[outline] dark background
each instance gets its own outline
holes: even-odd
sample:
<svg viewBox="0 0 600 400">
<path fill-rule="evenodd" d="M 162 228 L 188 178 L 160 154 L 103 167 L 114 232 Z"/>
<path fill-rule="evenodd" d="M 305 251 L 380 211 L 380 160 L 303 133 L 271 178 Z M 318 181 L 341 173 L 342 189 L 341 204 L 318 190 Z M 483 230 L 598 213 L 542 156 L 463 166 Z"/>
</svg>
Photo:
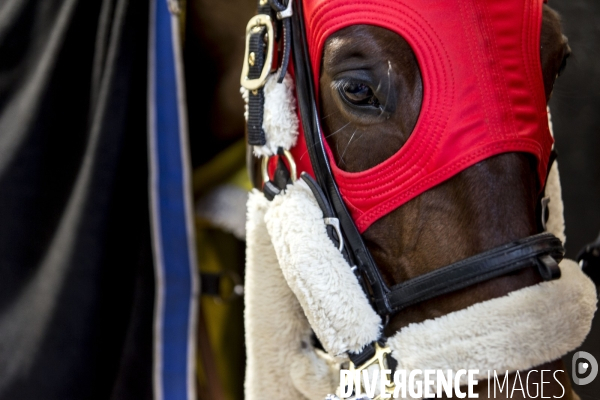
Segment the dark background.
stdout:
<svg viewBox="0 0 600 400">
<path fill-rule="evenodd" d="M 568 38 L 572 51 L 566 70 L 557 81 L 550 104 L 552 113 L 565 210 L 567 258 L 575 259 L 580 249 L 597 237 L 600 232 L 600 28 L 600 0 L 550 0 L 548 4 L 562 15 L 563 31 Z M 579 350 L 587 351 L 600 360 L 600 318 L 596 315 L 590 335 Z M 596 378 L 590 385 L 574 387 L 583 400 L 600 399 L 600 378 Z M 570 371 L 572 352 L 563 359 Z"/>
</svg>

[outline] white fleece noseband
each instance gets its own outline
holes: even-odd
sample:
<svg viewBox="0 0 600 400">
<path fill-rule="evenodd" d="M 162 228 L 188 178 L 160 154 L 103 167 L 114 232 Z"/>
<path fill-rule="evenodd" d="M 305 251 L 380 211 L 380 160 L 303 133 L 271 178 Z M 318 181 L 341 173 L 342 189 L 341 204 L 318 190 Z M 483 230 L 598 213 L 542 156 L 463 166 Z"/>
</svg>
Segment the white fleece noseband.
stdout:
<svg viewBox="0 0 600 400">
<path fill-rule="evenodd" d="M 379 338 L 381 329 L 381 320 L 370 305 L 351 268 L 327 235 L 322 213 L 308 185 L 301 180 L 290 186 L 284 195 L 276 196 L 265 216 L 265 222 L 279 261 L 279 265 L 288 284 L 300 302 L 311 326 L 327 352 L 333 355 L 339 355 L 349 352 L 360 352 L 363 347 Z"/>
</svg>

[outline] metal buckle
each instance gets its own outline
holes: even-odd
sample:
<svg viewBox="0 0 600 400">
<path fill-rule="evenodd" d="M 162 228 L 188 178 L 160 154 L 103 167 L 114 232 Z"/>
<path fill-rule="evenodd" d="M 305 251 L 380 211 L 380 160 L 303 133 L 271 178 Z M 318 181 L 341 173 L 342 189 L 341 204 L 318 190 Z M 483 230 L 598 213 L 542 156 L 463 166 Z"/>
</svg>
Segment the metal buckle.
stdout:
<svg viewBox="0 0 600 400">
<path fill-rule="evenodd" d="M 334 230 L 335 230 L 338 237 L 339 244 L 338 245 L 338 249 L 341 253 L 342 252 L 344 248 L 344 240 L 341 231 L 340 223 L 338 218 L 326 217 L 323 222 L 327 225 L 332 226 Z"/>
<path fill-rule="evenodd" d="M 348 368 L 351 373 L 350 375 L 351 379 L 354 379 L 354 389 L 358 385 L 362 385 L 361 381 L 362 371 L 373 365 L 378 364 L 380 373 L 384 370 L 389 368 L 387 364 L 387 356 L 391 354 L 391 349 L 387 346 L 382 346 L 377 342 L 374 343 L 375 350 L 375 354 L 368 360 L 360 366 L 356 367 L 352 361 L 349 362 L 349 366 Z M 395 385 L 393 382 L 393 376 L 390 374 L 388 381 L 391 382 L 385 386 L 385 392 L 381 393 L 372 399 L 377 400 L 387 399 L 392 397 L 395 389 Z M 360 373 L 357 381 L 356 370 Z M 391 396 L 383 397 L 384 394 L 389 394 Z M 356 388 L 354 392 L 356 393 Z"/>
<path fill-rule="evenodd" d="M 273 60 L 274 44 L 274 31 L 272 19 L 267 14 L 258 14 L 250 19 L 246 28 L 246 42 L 244 60 L 240 82 L 241 86 L 248 90 L 252 91 L 260 89 L 265 83 L 271 69 Z M 264 65 L 259 78 L 253 79 L 248 78 L 249 69 L 254 57 L 250 53 L 249 45 L 251 33 L 262 26 L 267 27 L 267 36 L 268 40 L 267 47 L 267 51 Z"/>
<path fill-rule="evenodd" d="M 290 170 L 290 178 L 294 183 L 297 179 L 297 169 L 296 164 L 292 155 L 290 151 L 283 149 L 283 154 L 288 162 Z M 271 156 L 263 156 L 262 161 L 261 167 L 263 183 L 270 181 L 270 178 L 268 172 L 268 163 Z"/>
<path fill-rule="evenodd" d="M 277 13 L 277 18 L 280 20 L 291 17 L 293 15 L 292 6 L 292 1 L 294 0 L 289 0 L 287 6 L 285 10 L 278 12 Z"/>
<path fill-rule="evenodd" d="M 544 231 L 546 231 L 547 227 L 548 215 L 548 205 L 550 201 L 550 197 L 545 197 L 541 199 L 541 224 Z"/>
</svg>

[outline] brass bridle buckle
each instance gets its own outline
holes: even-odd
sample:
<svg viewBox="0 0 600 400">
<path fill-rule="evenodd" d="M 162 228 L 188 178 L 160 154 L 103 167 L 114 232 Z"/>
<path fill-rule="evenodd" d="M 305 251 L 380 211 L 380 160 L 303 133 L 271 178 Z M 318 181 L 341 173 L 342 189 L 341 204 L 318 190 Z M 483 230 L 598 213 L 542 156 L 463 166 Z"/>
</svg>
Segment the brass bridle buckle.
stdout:
<svg viewBox="0 0 600 400">
<path fill-rule="evenodd" d="M 389 370 L 390 369 L 388 365 L 387 357 L 391 355 L 391 349 L 387 346 L 382 346 L 376 341 L 374 345 L 375 349 L 375 353 L 371 358 L 361 365 L 357 367 L 350 360 L 348 370 L 352 373 L 349 375 L 354 381 L 354 393 L 356 393 L 356 387 L 364 387 L 361 382 L 362 371 L 365 370 L 374 365 L 378 365 L 380 373 L 385 370 Z M 390 398 L 392 397 L 381 397 L 385 394 L 393 395 L 395 388 L 394 380 L 391 372 L 388 377 L 389 384 L 385 385 L 385 392 L 377 395 L 373 400 L 381 400 L 385 398 Z M 364 391 L 362 391 L 363 395 Z"/>
<path fill-rule="evenodd" d="M 274 48 L 274 31 L 273 22 L 269 15 L 263 14 L 258 14 L 250 19 L 246 28 L 246 42 L 244 60 L 240 82 L 241 86 L 248 90 L 252 91 L 257 90 L 263 87 L 272 68 Z M 258 78 L 252 79 L 248 77 L 250 66 L 254 64 L 255 55 L 250 52 L 250 38 L 252 33 L 259 31 L 263 27 L 267 27 L 267 45 L 264 65 Z"/>
</svg>

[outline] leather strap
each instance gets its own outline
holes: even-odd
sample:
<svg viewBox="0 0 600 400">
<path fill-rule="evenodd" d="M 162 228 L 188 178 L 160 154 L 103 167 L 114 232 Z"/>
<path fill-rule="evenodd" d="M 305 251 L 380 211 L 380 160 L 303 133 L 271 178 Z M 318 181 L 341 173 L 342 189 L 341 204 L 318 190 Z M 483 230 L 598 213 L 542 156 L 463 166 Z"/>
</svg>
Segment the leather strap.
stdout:
<svg viewBox="0 0 600 400">
<path fill-rule="evenodd" d="M 277 19 L 282 21 L 283 36 L 282 51 L 282 58 L 280 72 L 277 82 L 281 84 L 287 72 L 289 62 L 291 41 L 290 35 L 291 25 L 289 16 L 285 15 L 281 15 L 288 9 L 289 0 L 268 0 L 272 10 L 277 12 Z"/>
<path fill-rule="evenodd" d="M 259 79 L 265 66 L 272 70 L 272 65 L 264 65 L 269 60 L 266 56 L 269 51 L 279 55 L 275 48 L 267 48 L 269 42 L 278 43 L 281 30 L 283 34 L 282 53 L 280 75 L 277 82 L 282 83 L 287 70 L 290 52 L 290 18 L 286 13 L 289 0 L 272 0 L 268 1 L 258 0 L 257 15 L 261 14 L 269 16 L 272 25 L 274 38 L 267 38 L 268 30 L 266 26 L 257 27 L 249 33 L 247 52 L 251 59 L 242 61 L 249 65 L 247 78 L 254 80 Z M 262 146 L 266 144 L 266 135 L 262 128 L 264 108 L 264 86 L 248 91 L 248 119 L 247 123 L 248 137 L 248 144 L 254 146 Z M 275 58 L 275 65 L 279 64 L 279 60 Z"/>
<path fill-rule="evenodd" d="M 501 276 L 527 268 L 537 267 L 545 281 L 560 278 L 560 270 L 558 266 L 564 255 L 564 249 L 560 240 L 550 233 L 541 233 L 493 249 L 428 273 L 424 274 L 392 287 L 386 296 L 393 312 L 397 312 L 407 307 L 438 296 L 449 293 Z"/>
<path fill-rule="evenodd" d="M 261 146 L 266 144 L 266 137 L 262 127 L 264 108 L 264 91 L 261 87 L 260 89 L 249 91 L 248 108 L 248 119 L 247 123 L 248 137 L 248 142 L 250 145 Z M 255 79 L 259 78 L 263 69 L 265 62 L 265 55 L 266 51 L 265 36 L 268 33 L 266 27 L 262 27 L 258 32 L 250 34 L 249 43 L 250 54 L 254 54 L 253 64 L 250 65 L 248 75 L 249 79 Z M 246 59 L 244 62 L 248 62 Z"/>
<path fill-rule="evenodd" d="M 249 145 L 258 146 L 262 146 L 266 144 L 266 135 L 262 128 L 264 108 L 264 88 L 262 87 L 248 92 L 248 119 L 247 124 L 248 136 L 247 140 Z M 267 61 L 266 53 L 275 50 L 267 48 L 269 40 L 267 39 L 268 30 L 266 26 L 261 26 L 252 31 L 249 35 L 248 42 L 248 53 L 253 59 L 242 61 L 249 64 L 248 73 L 248 79 L 259 79 Z M 268 15 L 274 21 L 275 12 L 269 3 L 259 0 L 257 8 L 257 15 L 261 14 Z M 273 23 L 273 31 L 277 38 L 277 24 Z"/>
</svg>

